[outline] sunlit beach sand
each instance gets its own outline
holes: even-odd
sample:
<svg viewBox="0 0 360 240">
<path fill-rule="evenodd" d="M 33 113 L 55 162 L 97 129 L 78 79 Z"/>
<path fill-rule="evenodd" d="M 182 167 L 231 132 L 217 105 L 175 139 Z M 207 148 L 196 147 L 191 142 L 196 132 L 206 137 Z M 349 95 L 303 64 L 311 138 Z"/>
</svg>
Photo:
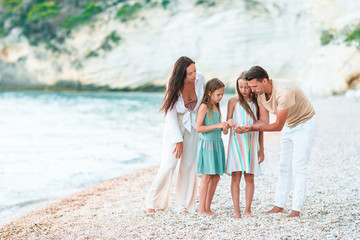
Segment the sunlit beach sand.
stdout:
<svg viewBox="0 0 360 240">
<path fill-rule="evenodd" d="M 59 200 L 1 226 L 0 231 L 1 239 L 177 239 L 301 239 L 353 239 L 360 238 L 360 216 L 359 193 L 360 189 L 358 177 L 360 170 L 359 161 L 360 147 L 360 99 L 341 96 L 312 100 L 318 116 L 318 130 L 308 170 L 308 181 L 307 200 L 300 218 L 286 219 L 285 214 L 266 215 L 261 213 L 272 207 L 278 171 L 277 166 L 279 158 L 279 134 L 273 133 L 265 135 L 265 161 L 261 166 L 262 174 L 255 178 L 255 192 L 253 206 L 254 219 L 243 216 L 239 219 L 231 218 L 233 208 L 230 191 L 230 176 L 223 175 L 214 197 L 213 209 L 223 214 L 215 218 L 201 217 L 196 215 L 183 216 L 175 212 L 172 199 L 168 209 L 150 215 L 145 213 L 144 199 L 158 167 L 152 167 L 100 183 L 75 194 Z M 244 184 L 241 183 L 241 210 L 244 211 Z M 291 196 L 284 210 L 288 212 L 291 207 Z"/>
</svg>

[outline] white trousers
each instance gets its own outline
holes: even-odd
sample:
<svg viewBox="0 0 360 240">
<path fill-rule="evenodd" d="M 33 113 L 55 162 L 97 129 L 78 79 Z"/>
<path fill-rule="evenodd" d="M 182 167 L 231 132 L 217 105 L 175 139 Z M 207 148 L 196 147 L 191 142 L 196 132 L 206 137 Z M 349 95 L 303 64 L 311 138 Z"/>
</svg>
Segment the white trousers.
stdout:
<svg viewBox="0 0 360 240">
<path fill-rule="evenodd" d="M 197 175 L 196 170 L 197 148 L 197 139 L 198 135 L 193 127 L 191 133 L 182 126 L 182 119 L 183 115 L 178 115 L 178 120 L 183 139 L 183 152 L 181 158 L 177 159 L 173 153 L 175 144 L 171 142 L 170 131 L 165 125 L 163 137 L 163 143 L 162 158 L 160 167 L 148 193 L 146 200 L 146 204 L 147 208 L 156 209 L 165 209 L 168 205 L 174 172 L 178 164 L 179 164 L 178 168 L 176 186 L 175 205 L 175 210 L 179 212 L 186 210 L 193 213 L 195 212 L 195 204 L 197 192 Z"/>
<path fill-rule="evenodd" d="M 295 184 L 293 198 L 292 210 L 299 211 L 303 208 L 305 202 L 307 178 L 307 167 L 310 157 L 312 145 L 316 132 L 316 116 L 314 116 L 307 121 L 292 128 L 285 126 L 282 131 L 281 142 L 281 149 L 279 167 L 279 177 L 275 195 L 275 206 L 283 208 L 287 202 L 292 183 L 292 177 L 294 177 Z"/>
</svg>

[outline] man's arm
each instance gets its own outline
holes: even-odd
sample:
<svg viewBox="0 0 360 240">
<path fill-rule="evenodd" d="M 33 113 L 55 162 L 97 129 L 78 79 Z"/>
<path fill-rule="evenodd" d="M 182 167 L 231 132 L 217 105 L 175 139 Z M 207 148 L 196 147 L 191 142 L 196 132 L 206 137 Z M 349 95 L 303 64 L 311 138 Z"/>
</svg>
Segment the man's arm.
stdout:
<svg viewBox="0 0 360 240">
<path fill-rule="evenodd" d="M 277 110 L 276 119 L 276 120 L 274 123 L 270 124 L 258 124 L 258 123 L 261 119 L 253 125 L 251 126 L 245 126 L 249 128 L 249 131 L 281 131 L 286 121 L 288 113 L 288 109 L 285 110 Z M 260 115 L 261 117 L 261 114 Z"/>
<path fill-rule="evenodd" d="M 260 114 L 259 120 L 252 125 L 250 126 L 237 126 L 234 130 L 235 132 L 239 134 L 246 133 L 250 131 L 258 131 L 256 130 L 252 130 L 251 127 L 253 127 L 258 128 L 269 124 L 269 112 L 261 105 L 259 109 L 259 116 Z"/>
<path fill-rule="evenodd" d="M 288 109 L 284 110 L 277 110 L 276 119 L 275 123 L 269 124 L 269 114 L 267 110 L 262 106 L 260 106 L 260 119 L 254 124 L 249 126 L 237 127 L 237 133 L 245 133 L 251 131 L 281 131 L 286 121 L 288 113 Z"/>
<path fill-rule="evenodd" d="M 256 128 L 266 125 L 270 124 L 269 123 L 269 113 L 263 105 L 262 104 L 259 108 L 259 120 L 252 125 L 253 126 Z"/>
</svg>

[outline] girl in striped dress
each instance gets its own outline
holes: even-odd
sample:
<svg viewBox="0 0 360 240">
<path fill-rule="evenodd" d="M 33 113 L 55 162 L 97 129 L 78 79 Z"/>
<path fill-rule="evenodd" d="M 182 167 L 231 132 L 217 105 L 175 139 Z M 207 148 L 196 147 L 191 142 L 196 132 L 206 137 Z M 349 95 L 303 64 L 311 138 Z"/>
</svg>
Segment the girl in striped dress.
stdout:
<svg viewBox="0 0 360 240">
<path fill-rule="evenodd" d="M 246 80 L 244 79 L 246 72 L 243 72 L 238 78 L 236 82 L 236 89 L 237 95 L 229 100 L 228 105 L 227 117 L 228 123 L 232 128 L 230 135 L 228 149 L 228 155 L 226 165 L 226 173 L 232 175 L 231 186 L 231 191 L 234 207 L 234 218 L 240 218 L 241 214 L 239 203 L 240 183 L 242 173 L 244 173 L 245 183 L 246 181 L 245 192 L 246 203 L 245 212 L 245 216 L 253 217 L 251 210 L 251 204 L 253 199 L 254 189 L 254 174 L 259 173 L 259 164 L 264 160 L 263 137 L 263 133 L 254 131 L 243 134 L 237 134 L 234 130 L 236 126 L 243 125 L 251 125 L 257 121 L 259 115 L 257 102 L 255 94 L 251 90 Z"/>
</svg>

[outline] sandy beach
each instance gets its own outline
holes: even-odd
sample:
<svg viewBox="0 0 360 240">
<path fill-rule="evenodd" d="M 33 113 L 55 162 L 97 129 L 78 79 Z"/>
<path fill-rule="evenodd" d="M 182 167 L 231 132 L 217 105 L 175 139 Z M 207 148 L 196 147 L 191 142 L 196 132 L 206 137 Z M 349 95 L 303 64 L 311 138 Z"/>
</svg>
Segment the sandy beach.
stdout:
<svg viewBox="0 0 360 240">
<path fill-rule="evenodd" d="M 360 183 L 358 174 L 360 173 L 360 99 L 340 96 L 312 100 L 317 113 L 318 123 L 318 130 L 308 170 L 308 186 L 306 203 L 300 218 L 284 218 L 285 214 L 266 215 L 261 213 L 272 208 L 277 179 L 279 155 L 279 142 L 280 134 L 276 133 L 265 134 L 265 161 L 261 166 L 262 174 L 255 177 L 255 192 L 252 211 L 256 216 L 252 218 L 243 216 L 239 219 L 231 218 L 233 208 L 230 191 L 230 177 L 226 175 L 222 176 L 214 197 L 213 210 L 223 213 L 220 217 L 212 218 L 195 215 L 183 216 L 174 211 L 172 192 L 169 209 L 151 214 L 145 214 L 144 199 L 157 170 L 156 166 L 103 182 L 55 202 L 2 225 L 0 231 L 0 239 L 360 239 Z M 244 183 L 242 179 L 241 188 L 241 207 L 244 211 Z M 285 207 L 287 212 L 291 210 L 292 196 Z"/>
</svg>

